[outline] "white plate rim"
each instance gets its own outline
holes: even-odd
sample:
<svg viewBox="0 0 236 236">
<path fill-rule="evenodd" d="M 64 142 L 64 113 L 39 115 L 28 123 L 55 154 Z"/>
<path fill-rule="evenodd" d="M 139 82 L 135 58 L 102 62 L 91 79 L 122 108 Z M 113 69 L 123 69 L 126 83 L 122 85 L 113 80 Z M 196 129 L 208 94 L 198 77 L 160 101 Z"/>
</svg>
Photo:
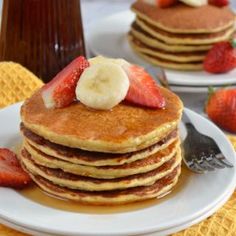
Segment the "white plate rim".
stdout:
<svg viewBox="0 0 236 236">
<path fill-rule="evenodd" d="M 216 204 L 213 208 L 206 212 L 202 215 L 197 218 L 192 220 L 192 221 L 186 223 L 166 230 L 153 232 L 148 234 L 149 235 L 142 235 L 145 236 L 165 236 L 171 234 L 176 233 L 198 223 L 213 214 L 225 204 L 232 194 L 232 191 L 230 191 L 223 199 Z M 19 231 L 22 232 L 37 235 L 49 236 L 50 235 L 46 232 L 42 232 L 36 231 L 34 229 L 22 227 L 21 225 L 17 225 L 11 222 L 0 218 L 0 223 L 4 224 L 9 227 Z M 50 236 L 53 236 L 51 233 Z M 72 235 L 68 235 L 66 236 L 70 236 Z"/>
</svg>

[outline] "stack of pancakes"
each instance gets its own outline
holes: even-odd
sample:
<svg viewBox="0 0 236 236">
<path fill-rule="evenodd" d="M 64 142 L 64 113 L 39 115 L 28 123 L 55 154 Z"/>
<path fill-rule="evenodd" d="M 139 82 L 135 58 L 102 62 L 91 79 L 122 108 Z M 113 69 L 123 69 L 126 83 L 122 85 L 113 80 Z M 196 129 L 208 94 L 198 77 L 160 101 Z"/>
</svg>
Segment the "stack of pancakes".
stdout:
<svg viewBox="0 0 236 236">
<path fill-rule="evenodd" d="M 181 160 L 180 143 L 178 131 L 178 124 L 181 118 L 182 104 L 179 98 L 168 90 L 160 88 L 167 102 L 165 109 L 150 109 L 121 103 L 109 111 L 92 110 L 77 101 L 68 107 L 57 109 L 46 109 L 41 96 L 41 91 L 36 92 L 33 96 L 24 103 L 21 109 L 21 116 L 22 120 L 21 129 L 24 139 L 20 157 L 23 168 L 29 173 L 35 183 L 43 190 L 48 193 L 61 198 L 92 204 L 118 204 L 132 202 L 162 196 L 168 193 L 177 182 L 180 174 Z"/>
<path fill-rule="evenodd" d="M 161 8 L 148 4 L 141 0 L 137 0 L 132 6 L 132 10 L 136 13 L 136 18 L 132 25 L 128 36 L 130 44 L 136 53 L 149 62 L 153 64 L 168 68 L 182 70 L 201 70 L 204 58 L 207 52 L 212 46 L 215 43 L 220 41 L 227 40 L 231 37 L 235 30 L 234 22 L 235 20 L 235 14 L 227 7 L 219 7 L 211 5 L 206 5 L 194 8 L 179 2 L 179 3 L 168 8 Z"/>
</svg>

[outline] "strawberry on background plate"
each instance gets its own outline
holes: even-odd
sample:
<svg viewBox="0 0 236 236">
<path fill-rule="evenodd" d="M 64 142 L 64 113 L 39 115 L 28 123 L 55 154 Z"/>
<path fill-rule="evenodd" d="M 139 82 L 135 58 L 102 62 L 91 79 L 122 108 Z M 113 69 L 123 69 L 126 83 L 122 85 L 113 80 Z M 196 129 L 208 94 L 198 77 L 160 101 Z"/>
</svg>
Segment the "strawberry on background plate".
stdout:
<svg viewBox="0 0 236 236">
<path fill-rule="evenodd" d="M 60 108 L 65 107 L 69 105 L 74 101 L 76 97 L 75 93 L 75 89 L 80 76 L 84 70 L 86 68 L 89 66 L 89 62 L 82 56 L 80 56 L 75 59 L 61 71 L 48 83 L 43 87 L 42 92 L 42 96 L 44 103 L 47 108 Z"/>
<path fill-rule="evenodd" d="M 206 56 L 204 62 L 204 67 L 205 71 L 212 73 L 225 73 L 229 71 L 234 69 L 236 66 L 236 49 L 234 44 L 236 44 L 233 42 L 225 41 L 214 44 L 213 46 L 209 51 Z"/>
<path fill-rule="evenodd" d="M 31 179 L 29 175 L 22 169 L 15 153 L 14 153 L 8 149 L 4 148 L 0 148 L 0 186 L 5 187 L 22 188 L 28 185 L 31 181 Z"/>
<path fill-rule="evenodd" d="M 212 5 L 214 5 L 220 7 L 227 6 L 229 4 L 229 0 L 208 0 L 208 3 Z"/>
<path fill-rule="evenodd" d="M 160 89 L 155 81 L 142 67 L 136 65 L 132 65 L 126 66 L 125 64 L 124 68 L 128 76 L 130 82 L 130 86 L 127 94 L 125 100 L 132 103 L 152 108 L 164 108 L 165 104 L 165 100 L 161 93 Z"/>
<path fill-rule="evenodd" d="M 236 133 L 236 89 L 220 89 L 216 91 L 210 91 L 209 98 L 206 107 L 206 114 L 207 112 L 209 118 L 219 126 L 224 129 L 231 132 Z"/>
</svg>

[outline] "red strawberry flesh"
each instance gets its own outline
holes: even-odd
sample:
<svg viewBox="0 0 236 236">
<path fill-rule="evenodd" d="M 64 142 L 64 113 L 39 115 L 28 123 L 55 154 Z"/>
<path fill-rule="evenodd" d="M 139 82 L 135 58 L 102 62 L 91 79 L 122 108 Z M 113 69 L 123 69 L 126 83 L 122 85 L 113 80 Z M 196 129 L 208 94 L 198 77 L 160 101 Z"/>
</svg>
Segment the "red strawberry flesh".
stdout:
<svg viewBox="0 0 236 236">
<path fill-rule="evenodd" d="M 157 84 L 151 76 L 141 67 L 136 65 L 131 65 L 129 66 L 125 65 L 124 68 L 128 76 L 130 82 L 130 86 L 127 94 L 125 100 L 132 103 L 139 105 L 144 106 L 151 108 L 164 108 L 165 104 L 165 100 L 161 93 L 160 89 Z"/>
<path fill-rule="evenodd" d="M 47 108 L 60 108 L 65 107 L 69 105 L 74 101 L 76 97 L 75 90 L 77 83 L 82 73 L 89 65 L 89 62 L 83 57 L 81 56 L 75 59 L 60 72 L 55 76 L 53 80 L 52 80 L 43 87 L 42 92 L 42 96 L 44 103 Z"/>
<path fill-rule="evenodd" d="M 220 7 L 226 6 L 230 3 L 229 2 L 228 0 L 208 0 L 208 3 L 212 5 L 214 5 Z"/>
<path fill-rule="evenodd" d="M 236 89 L 220 89 L 210 96 L 206 109 L 209 118 L 219 126 L 224 129 L 228 131 L 236 133 Z"/>
<path fill-rule="evenodd" d="M 157 6 L 161 8 L 165 8 L 169 7 L 173 5 L 178 1 L 176 0 L 156 0 L 156 2 Z"/>
<path fill-rule="evenodd" d="M 229 71 L 235 68 L 236 66 L 236 49 L 232 47 L 231 43 L 227 41 L 223 41 L 225 42 L 220 42 L 215 44 L 210 50 L 207 54 L 204 61 L 204 68 L 207 72 L 214 73 L 224 73 Z"/>
<path fill-rule="evenodd" d="M 8 149 L 4 148 L 0 148 L 0 186 L 5 187 L 22 188 L 28 185 L 31 181 L 31 179 L 29 175 L 22 169 L 15 153 L 14 153 Z"/>
</svg>

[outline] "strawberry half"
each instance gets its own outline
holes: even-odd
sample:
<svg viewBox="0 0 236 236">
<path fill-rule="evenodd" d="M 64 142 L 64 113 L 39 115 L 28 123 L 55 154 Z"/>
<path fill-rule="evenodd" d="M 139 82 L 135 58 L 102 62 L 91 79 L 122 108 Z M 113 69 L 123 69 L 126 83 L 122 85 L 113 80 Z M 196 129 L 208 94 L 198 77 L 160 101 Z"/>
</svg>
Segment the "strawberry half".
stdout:
<svg viewBox="0 0 236 236">
<path fill-rule="evenodd" d="M 228 0 L 208 0 L 208 3 L 212 5 L 214 5 L 220 7 L 226 6 L 230 3 L 229 2 Z"/>
<path fill-rule="evenodd" d="M 173 5 L 178 1 L 176 0 L 144 0 L 145 3 L 156 6 L 160 8 L 165 8 L 169 7 Z"/>
<path fill-rule="evenodd" d="M 156 5 L 161 8 L 165 8 L 169 7 L 173 5 L 178 1 L 176 0 L 156 0 Z"/>
<path fill-rule="evenodd" d="M 229 71 L 235 68 L 236 66 L 236 50 L 233 46 L 233 45 L 234 44 L 227 41 L 223 41 L 225 42 L 221 42 L 214 44 L 214 45 L 207 54 L 204 61 L 204 68 L 207 72 L 214 73 L 224 73 Z"/>
<path fill-rule="evenodd" d="M 135 65 L 128 65 L 123 66 L 128 76 L 130 82 L 130 86 L 127 94 L 125 100 L 135 104 L 144 106 L 152 108 L 163 108 L 165 105 L 165 100 L 161 93 L 160 89 L 157 84 L 154 80 L 142 67 Z"/>
<path fill-rule="evenodd" d="M 209 97 L 206 108 L 206 114 L 207 112 L 209 118 L 219 126 L 223 128 L 228 131 L 236 133 L 236 89 L 220 89 L 215 92 L 211 92 L 210 96 Z"/>
<path fill-rule="evenodd" d="M 85 68 L 89 67 L 89 62 L 82 56 L 79 57 L 75 59 L 60 72 L 48 83 L 43 87 L 42 92 L 42 96 L 44 103 L 47 108 L 60 108 L 65 107 L 69 105 L 75 100 L 76 96 L 75 91 L 76 85 L 81 75 Z"/>
<path fill-rule="evenodd" d="M 8 149 L 4 148 L 0 148 L 0 186 L 6 187 L 21 188 L 22 188 L 28 185 L 31 181 L 31 179 L 29 175 L 22 169 L 15 153 L 14 153 Z"/>
</svg>

